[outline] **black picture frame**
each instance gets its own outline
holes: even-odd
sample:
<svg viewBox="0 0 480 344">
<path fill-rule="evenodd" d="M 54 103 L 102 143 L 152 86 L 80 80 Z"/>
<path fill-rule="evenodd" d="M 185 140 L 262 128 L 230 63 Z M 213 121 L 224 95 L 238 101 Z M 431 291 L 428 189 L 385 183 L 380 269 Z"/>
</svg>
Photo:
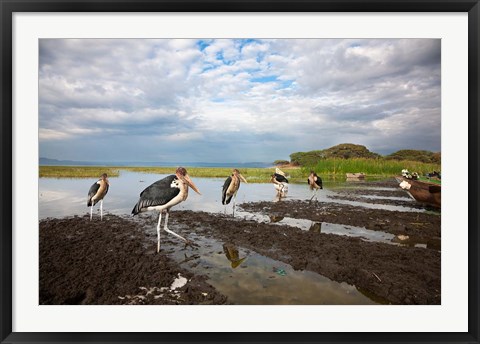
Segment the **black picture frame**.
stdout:
<svg viewBox="0 0 480 344">
<path fill-rule="evenodd" d="M 365 342 L 428 343 L 479 343 L 479 232 L 478 198 L 480 193 L 478 179 L 479 137 L 480 131 L 478 118 L 480 113 L 479 104 L 479 22 L 480 6 L 478 0 L 426 0 L 416 1 L 368 0 L 364 1 L 342 0 L 279 0 L 275 1 L 263 0 L 217 0 L 145 0 L 141 1 L 123 0 L 105 0 L 101 1 L 83 0 L 72 1 L 64 0 L 0 0 L 1 36 L 0 43 L 1 83 L 0 87 L 1 119 L 1 173 L 0 196 L 1 200 L 0 259 L 0 335 L 1 343 L 134 343 L 179 343 L 218 342 L 281 343 L 324 342 L 347 343 Z M 469 190 L 468 195 L 468 239 L 468 301 L 468 332 L 454 333 L 393 333 L 389 332 L 351 333 L 249 333 L 245 332 L 231 333 L 214 332 L 208 333 L 72 333 L 56 332 L 52 333 L 12 332 L 12 237 L 13 233 L 12 216 L 12 168 L 12 40 L 12 17 L 15 12 L 188 12 L 194 12 L 463 12 L 468 13 L 468 167 Z"/>
</svg>

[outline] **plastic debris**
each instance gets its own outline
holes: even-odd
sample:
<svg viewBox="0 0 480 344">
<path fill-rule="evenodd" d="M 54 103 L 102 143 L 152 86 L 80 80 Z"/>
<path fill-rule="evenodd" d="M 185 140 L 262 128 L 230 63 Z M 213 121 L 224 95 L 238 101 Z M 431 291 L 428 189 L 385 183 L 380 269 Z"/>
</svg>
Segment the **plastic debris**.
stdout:
<svg viewBox="0 0 480 344">
<path fill-rule="evenodd" d="M 274 272 L 281 276 L 285 276 L 287 274 L 285 270 L 282 268 L 273 267 L 273 272 Z"/>
<path fill-rule="evenodd" d="M 401 235 L 397 235 L 397 238 L 401 241 L 408 240 L 409 238 L 409 236 L 408 235 L 404 235 L 400 234 Z"/>
<path fill-rule="evenodd" d="M 175 290 L 175 289 L 183 287 L 187 282 L 187 280 L 184 276 L 183 278 L 179 272 L 178 274 L 178 278 L 175 279 L 170 287 L 171 290 Z"/>
</svg>

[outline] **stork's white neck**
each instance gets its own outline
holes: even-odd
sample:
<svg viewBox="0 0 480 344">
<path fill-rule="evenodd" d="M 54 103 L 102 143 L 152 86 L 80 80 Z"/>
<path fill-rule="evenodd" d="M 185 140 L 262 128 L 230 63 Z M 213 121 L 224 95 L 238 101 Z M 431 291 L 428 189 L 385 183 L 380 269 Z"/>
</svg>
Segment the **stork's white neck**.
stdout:
<svg viewBox="0 0 480 344">
<path fill-rule="evenodd" d="M 180 189 L 179 197 L 180 197 L 182 201 L 185 201 L 187 199 L 188 195 L 188 187 L 189 189 L 187 182 L 182 179 L 177 173 L 176 176 L 177 178 L 173 181 L 171 186 L 174 187 L 176 187 Z"/>
</svg>

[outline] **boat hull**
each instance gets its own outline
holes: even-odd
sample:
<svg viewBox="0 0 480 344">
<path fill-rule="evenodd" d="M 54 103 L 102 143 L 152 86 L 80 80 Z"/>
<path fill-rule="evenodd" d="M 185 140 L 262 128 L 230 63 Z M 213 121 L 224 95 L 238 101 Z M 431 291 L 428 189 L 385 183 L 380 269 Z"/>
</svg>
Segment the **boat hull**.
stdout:
<svg viewBox="0 0 480 344">
<path fill-rule="evenodd" d="M 400 183 L 400 187 L 406 191 L 410 196 L 418 202 L 424 204 L 432 206 L 437 208 L 441 208 L 441 185 L 436 184 L 422 181 L 409 179 L 402 177 L 396 177 L 396 180 Z"/>
<path fill-rule="evenodd" d="M 365 178 L 365 174 L 363 173 L 346 173 L 346 178 L 349 179 L 363 179 Z"/>
</svg>

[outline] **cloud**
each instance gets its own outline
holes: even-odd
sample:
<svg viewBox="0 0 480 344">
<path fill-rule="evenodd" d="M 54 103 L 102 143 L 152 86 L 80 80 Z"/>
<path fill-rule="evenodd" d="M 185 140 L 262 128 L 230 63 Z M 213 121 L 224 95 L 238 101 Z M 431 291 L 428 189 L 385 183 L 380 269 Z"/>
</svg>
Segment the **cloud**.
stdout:
<svg viewBox="0 0 480 344">
<path fill-rule="evenodd" d="M 64 159 L 95 160 L 132 160 L 173 159 L 177 161 L 271 161 L 289 156 L 292 152 L 326 148 L 342 142 L 365 144 L 369 149 L 385 154 L 404 148 L 440 150 L 441 60 L 440 40 L 430 39 L 331 40 L 323 39 L 214 39 L 202 40 L 180 39 L 41 39 L 40 46 L 39 86 L 40 109 L 39 134 L 41 156 Z M 93 148 L 93 142 L 102 145 L 102 155 Z"/>
<path fill-rule="evenodd" d="M 39 128 L 39 139 L 42 141 L 60 140 L 64 140 L 72 136 L 68 134 L 69 133 L 43 128 Z"/>
</svg>

